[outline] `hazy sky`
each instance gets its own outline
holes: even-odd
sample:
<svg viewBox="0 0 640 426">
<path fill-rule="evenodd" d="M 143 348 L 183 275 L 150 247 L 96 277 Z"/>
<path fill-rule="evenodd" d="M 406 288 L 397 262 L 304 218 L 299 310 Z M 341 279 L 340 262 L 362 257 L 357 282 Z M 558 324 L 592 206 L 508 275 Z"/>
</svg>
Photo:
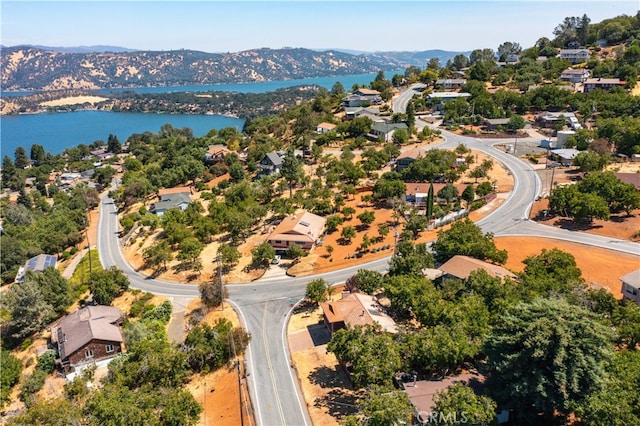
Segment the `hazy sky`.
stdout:
<svg viewBox="0 0 640 426">
<path fill-rule="evenodd" d="M 586 13 L 594 23 L 622 14 L 635 15 L 639 8 L 639 1 L 544 0 L 540 1 L 513 0 L 501 2 L 476 0 L 472 1 L 304 1 L 203 1 L 185 2 L 163 1 L 12 1 L 0 0 L 0 42 L 6 46 L 25 44 L 64 46 L 110 45 L 146 50 L 194 49 L 209 52 L 237 51 L 263 47 L 278 48 L 289 46 L 315 49 L 334 48 L 370 51 L 399 50 L 418 51 L 432 49 L 463 51 L 487 47 L 495 49 L 504 41 L 519 42 L 524 48 L 532 46 L 538 38 L 544 36 L 551 38 L 553 29 L 567 16 L 580 16 Z"/>
</svg>

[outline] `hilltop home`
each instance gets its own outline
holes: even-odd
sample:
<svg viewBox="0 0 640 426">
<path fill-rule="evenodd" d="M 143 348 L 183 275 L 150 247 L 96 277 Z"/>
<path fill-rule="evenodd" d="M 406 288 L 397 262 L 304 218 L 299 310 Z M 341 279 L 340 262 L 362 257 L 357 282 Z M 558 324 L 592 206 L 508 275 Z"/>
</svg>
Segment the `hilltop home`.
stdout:
<svg viewBox="0 0 640 426">
<path fill-rule="evenodd" d="M 262 170 L 259 173 L 260 176 L 265 175 L 269 176 L 280 172 L 280 168 L 282 167 L 283 161 L 282 157 L 276 152 L 272 152 L 266 154 L 257 166 Z"/>
<path fill-rule="evenodd" d="M 381 310 L 381 306 L 377 302 L 373 296 L 361 293 L 343 293 L 341 300 L 319 303 L 323 313 L 324 324 L 330 332 L 331 336 L 340 329 L 351 328 L 358 325 L 370 325 L 377 324 L 381 326 L 382 330 L 391 333 L 397 333 L 397 329 L 394 320 Z"/>
<path fill-rule="evenodd" d="M 161 216 L 167 211 L 171 209 L 179 209 L 185 211 L 191 200 L 189 192 L 177 192 L 173 193 L 159 194 L 160 201 L 155 203 L 151 204 L 150 211 L 156 215 Z"/>
<path fill-rule="evenodd" d="M 400 154 L 396 160 L 396 169 L 399 173 L 401 171 L 412 163 L 419 158 L 424 156 L 425 154 L 424 150 L 420 148 L 414 148 Z"/>
<path fill-rule="evenodd" d="M 379 105 L 383 103 L 382 99 L 379 92 L 375 90 L 363 88 L 359 88 L 351 94 L 343 99 L 343 105 L 347 107 L 357 107 L 369 104 L 372 105 Z"/>
<path fill-rule="evenodd" d="M 423 206 L 425 205 L 430 183 L 405 183 L 406 190 L 405 193 L 405 198 L 407 202 L 413 203 L 417 206 Z M 448 184 L 444 183 L 433 183 L 434 195 L 434 199 L 439 200 L 437 197 L 438 192 L 444 188 Z M 467 185 L 463 184 L 452 184 L 457 190 L 460 196 L 465 189 Z"/>
<path fill-rule="evenodd" d="M 569 61 L 573 64 L 585 62 L 589 61 L 590 55 L 588 49 L 584 48 L 579 48 L 577 49 L 561 49 L 559 55 L 560 59 Z"/>
<path fill-rule="evenodd" d="M 405 123 L 374 123 L 371 129 L 371 135 L 376 139 L 382 137 L 386 142 L 390 142 L 396 130 L 400 129 L 407 130 L 408 128 Z"/>
<path fill-rule="evenodd" d="M 327 133 L 335 130 L 337 126 L 335 124 L 326 122 L 322 122 L 317 125 L 316 129 L 316 133 L 321 134 Z"/>
<path fill-rule="evenodd" d="M 573 149 L 555 149 L 550 151 L 549 155 L 552 160 L 557 161 L 564 165 L 568 167 L 572 166 L 575 158 L 580 151 Z"/>
<path fill-rule="evenodd" d="M 465 79 L 460 78 L 458 79 L 440 79 L 436 80 L 435 85 L 437 87 L 441 87 L 446 90 L 454 90 L 459 89 L 466 84 L 467 80 Z"/>
<path fill-rule="evenodd" d="M 451 277 L 463 280 L 468 279 L 471 273 L 479 269 L 486 271 L 491 277 L 498 277 L 502 279 L 508 277 L 515 280 L 517 276 L 510 271 L 503 267 L 464 255 L 456 255 L 450 259 L 438 268 L 440 270 L 444 273 L 444 277 Z"/>
<path fill-rule="evenodd" d="M 560 80 L 569 82 L 574 83 L 583 83 L 586 79 L 590 77 L 590 71 L 587 69 L 578 69 L 568 68 L 562 72 L 560 76 Z"/>
<path fill-rule="evenodd" d="M 428 100 L 438 101 L 434 106 L 434 111 L 441 111 L 444 104 L 446 103 L 460 98 L 465 99 L 471 97 L 471 94 L 466 92 L 436 92 L 426 95 Z"/>
<path fill-rule="evenodd" d="M 56 347 L 58 355 L 57 361 L 66 373 L 73 372 L 77 367 L 109 359 L 122 352 L 123 337 L 120 328 L 124 318 L 121 312 L 116 308 L 108 306 L 89 306 L 80 309 L 62 318 L 57 324 L 51 328 L 51 343 Z"/>
<path fill-rule="evenodd" d="M 40 273 L 44 271 L 47 267 L 51 267 L 55 268 L 57 263 L 57 256 L 53 255 L 44 254 L 40 254 L 28 260 L 24 265 L 20 267 L 15 278 L 15 282 L 23 282 L 27 271 L 31 271 L 35 273 Z"/>
<path fill-rule="evenodd" d="M 621 291 L 624 299 L 628 299 L 640 304 L 640 268 L 624 276 L 619 278 L 622 283 Z"/>
<path fill-rule="evenodd" d="M 483 122 L 484 126 L 487 130 L 494 131 L 498 129 L 500 127 L 504 127 L 508 125 L 510 120 L 509 118 L 498 118 L 494 119 L 485 119 Z"/>
<path fill-rule="evenodd" d="M 320 237 L 326 223 L 326 219 L 320 216 L 307 212 L 303 212 L 298 214 L 286 217 L 274 229 L 267 239 L 270 245 L 277 251 L 284 252 L 292 245 L 297 244 L 304 250 L 309 251 Z"/>
<path fill-rule="evenodd" d="M 218 162 L 223 161 L 226 155 L 231 152 L 231 151 L 221 144 L 216 144 L 218 145 L 213 145 L 209 146 L 207 151 L 204 157 L 205 163 L 209 165 L 214 164 Z"/>
<path fill-rule="evenodd" d="M 626 83 L 617 78 L 590 78 L 585 80 L 584 85 L 584 93 L 588 93 L 593 91 L 597 89 L 604 90 L 608 90 L 614 87 L 620 87 L 624 88 Z"/>
</svg>

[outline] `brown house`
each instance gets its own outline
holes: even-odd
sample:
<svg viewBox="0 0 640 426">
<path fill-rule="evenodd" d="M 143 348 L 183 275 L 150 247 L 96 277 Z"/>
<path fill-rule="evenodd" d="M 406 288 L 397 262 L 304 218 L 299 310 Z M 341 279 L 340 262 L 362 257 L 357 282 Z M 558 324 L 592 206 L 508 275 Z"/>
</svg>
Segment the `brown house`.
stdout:
<svg viewBox="0 0 640 426">
<path fill-rule="evenodd" d="M 108 359 L 122 352 L 123 337 L 120 329 L 123 319 L 122 313 L 116 308 L 108 306 L 89 306 L 80 309 L 66 316 L 60 320 L 57 326 L 52 327 L 51 332 L 52 343 L 57 347 L 58 355 L 58 361 L 65 372 L 72 372 L 77 367 Z"/>
<path fill-rule="evenodd" d="M 380 325 L 384 331 L 396 333 L 397 329 L 394 320 L 380 310 L 380 306 L 373 296 L 360 293 L 347 293 L 342 295 L 342 300 L 321 303 L 320 306 L 323 312 L 324 323 L 332 335 L 340 329 L 349 328 L 359 325 L 372 325 L 376 323 Z"/>
<path fill-rule="evenodd" d="M 290 245 L 296 244 L 305 250 L 310 250 L 321 235 L 325 225 L 326 219 L 320 216 L 307 212 L 303 212 L 295 215 L 286 217 L 273 231 L 268 237 L 268 241 L 275 250 L 287 250 Z"/>
<path fill-rule="evenodd" d="M 472 272 L 479 269 L 485 270 L 491 277 L 498 277 L 502 279 L 509 277 L 512 279 L 516 279 L 516 275 L 510 271 L 503 267 L 476 259 L 468 256 L 456 255 L 438 268 L 439 269 L 444 272 L 444 275 L 464 280 L 468 279 Z"/>
</svg>

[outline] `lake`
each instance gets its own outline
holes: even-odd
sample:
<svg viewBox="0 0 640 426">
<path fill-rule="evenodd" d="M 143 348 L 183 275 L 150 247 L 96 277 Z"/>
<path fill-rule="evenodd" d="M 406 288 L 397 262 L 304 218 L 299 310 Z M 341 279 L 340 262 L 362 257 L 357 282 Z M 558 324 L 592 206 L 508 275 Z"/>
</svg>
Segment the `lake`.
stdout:
<svg viewBox="0 0 640 426">
<path fill-rule="evenodd" d="M 78 111 L 61 113 L 29 114 L 0 117 L 0 156 L 8 155 L 13 158 L 13 153 L 18 146 L 23 146 L 29 154 L 31 145 L 35 143 L 42 145 L 48 153 L 60 154 L 67 148 L 76 146 L 82 143 L 89 144 L 97 140 L 107 141 L 109 134 L 115 134 L 122 143 L 133 133 L 141 133 L 145 131 L 158 132 L 163 124 L 169 123 L 178 128 L 190 127 L 196 137 L 204 135 L 214 128 L 219 129 L 232 126 L 241 130 L 244 123 L 243 119 L 214 115 L 185 115 L 90 111 Z M 191 86 L 123 89 L 106 89 L 93 92 L 106 93 L 126 90 L 138 93 L 161 93 L 181 91 L 233 91 L 243 93 L 261 93 L 287 87 L 313 84 L 330 89 L 339 80 L 348 91 L 354 84 L 368 84 L 376 78 L 377 73 L 362 74 L 269 82 Z M 1 92 L 2 97 L 26 95 L 30 92 Z M 405 71 L 399 70 L 384 73 L 387 78 Z"/>
</svg>

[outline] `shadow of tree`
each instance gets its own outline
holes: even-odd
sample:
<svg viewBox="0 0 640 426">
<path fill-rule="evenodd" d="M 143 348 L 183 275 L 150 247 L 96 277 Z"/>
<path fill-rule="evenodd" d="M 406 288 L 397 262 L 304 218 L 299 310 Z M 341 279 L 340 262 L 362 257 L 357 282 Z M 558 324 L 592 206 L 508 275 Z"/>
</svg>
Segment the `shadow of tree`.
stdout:
<svg viewBox="0 0 640 426">
<path fill-rule="evenodd" d="M 314 402 L 314 406 L 320 408 L 324 408 L 329 415 L 339 420 L 340 420 L 350 415 L 355 415 L 359 411 L 356 406 L 359 398 L 352 394 L 341 389 L 334 389 L 324 398 L 317 398 Z"/>
<path fill-rule="evenodd" d="M 561 219 L 557 221 L 557 224 L 560 228 L 570 230 L 578 230 L 582 231 L 595 229 L 602 228 L 602 225 L 595 225 L 590 222 L 577 222 L 570 219 Z"/>
</svg>

